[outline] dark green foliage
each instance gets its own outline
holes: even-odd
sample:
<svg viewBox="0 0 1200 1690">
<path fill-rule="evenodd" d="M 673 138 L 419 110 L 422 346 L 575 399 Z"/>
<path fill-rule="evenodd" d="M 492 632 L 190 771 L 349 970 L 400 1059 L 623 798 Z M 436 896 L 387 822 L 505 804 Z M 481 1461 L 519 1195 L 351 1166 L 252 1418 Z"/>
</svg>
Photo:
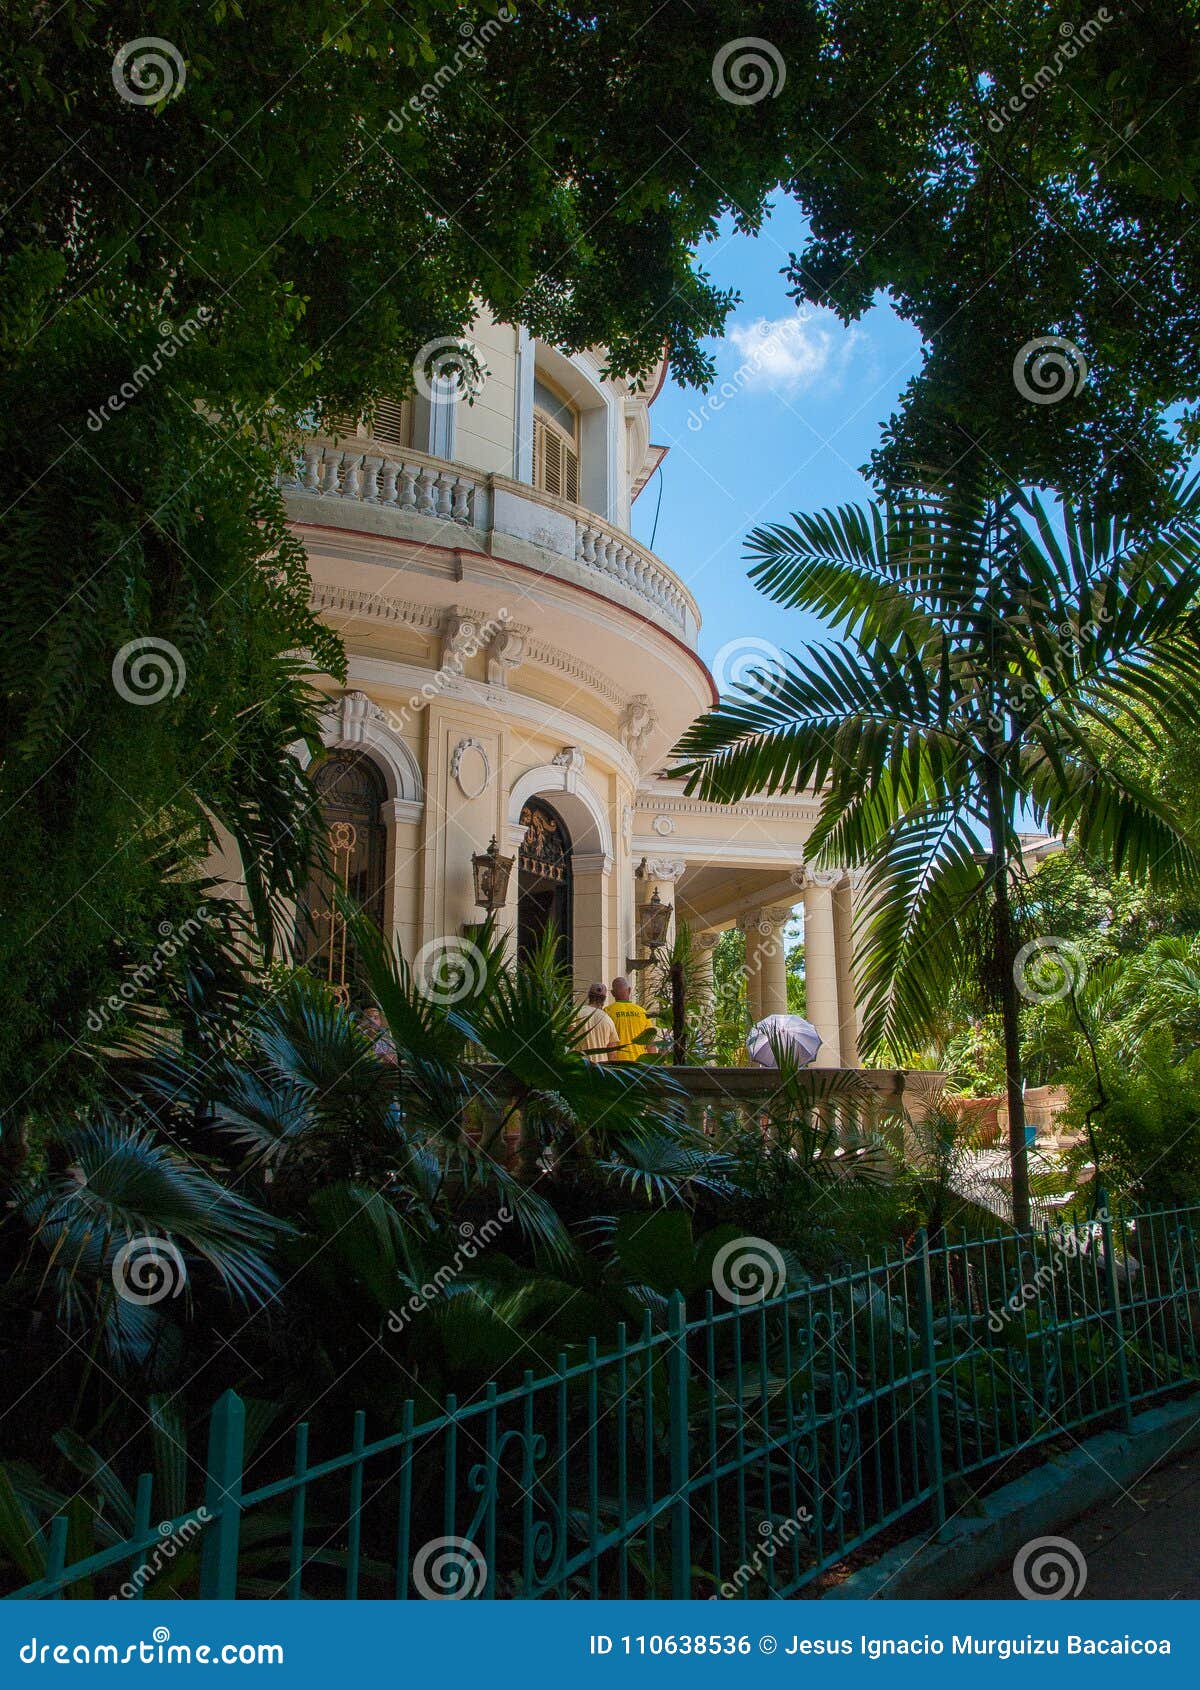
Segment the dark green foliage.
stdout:
<svg viewBox="0 0 1200 1690">
<path fill-rule="evenodd" d="M 1032 0 L 966 0 L 949 12 L 935 0 L 880 7 L 871 0 L 834 0 L 823 10 L 830 44 L 809 97 L 808 115 L 827 145 L 795 152 L 790 184 L 811 218 L 812 238 L 791 265 L 797 294 L 854 316 L 885 292 L 921 333 L 929 351 L 872 463 L 886 485 L 906 484 L 915 472 L 972 473 L 1070 488 L 1123 509 L 1161 510 L 1162 477 L 1195 447 L 1195 424 L 1181 434 L 1165 420 L 1170 407 L 1200 396 L 1200 344 L 1194 331 L 1198 252 L 1193 227 L 1199 167 L 1200 35 L 1195 5 L 1084 8 L 1072 15 Z M 1013 363 L 1023 345 L 1049 335 L 1069 338 L 1087 361 L 1087 381 L 1055 403 L 1033 404 L 1014 383 Z"/>
</svg>

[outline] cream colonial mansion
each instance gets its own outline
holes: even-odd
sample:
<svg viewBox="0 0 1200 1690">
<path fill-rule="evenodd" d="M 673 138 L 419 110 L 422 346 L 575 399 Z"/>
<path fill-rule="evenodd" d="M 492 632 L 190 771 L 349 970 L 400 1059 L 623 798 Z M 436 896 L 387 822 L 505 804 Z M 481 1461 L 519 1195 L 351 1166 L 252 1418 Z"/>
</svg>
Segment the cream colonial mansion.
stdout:
<svg viewBox="0 0 1200 1690">
<path fill-rule="evenodd" d="M 690 797 L 661 773 L 682 730 L 716 700 L 713 678 L 698 653 L 699 609 L 685 578 L 630 536 L 631 507 L 665 454 L 651 442 L 651 409 L 665 366 L 638 393 L 589 353 L 568 356 L 484 316 L 471 333 L 486 375 L 471 403 L 459 402 L 456 386 L 435 381 L 404 404 L 379 406 L 371 430 L 352 422 L 306 440 L 284 491 L 289 516 L 309 554 L 315 605 L 346 642 L 348 690 L 332 687 L 323 758 L 313 772 L 329 831 L 331 869 L 413 959 L 429 958 L 479 920 L 475 862 L 492 842 L 513 864 L 497 919 L 520 951 L 552 925 L 561 936 L 579 988 L 627 971 L 646 929 L 638 910 L 656 899 L 689 925 L 707 962 L 723 928 L 744 926 L 751 1018 L 787 1008 L 782 926 L 803 899 L 809 1012 L 824 1038 L 820 1064 L 857 1064 L 857 1017 L 851 963 L 852 892 L 848 876 L 804 868 L 805 843 L 816 812 L 811 797 L 770 798 L 727 807 Z M 310 962 L 338 984 L 347 946 L 326 886 L 313 887 Z"/>
</svg>

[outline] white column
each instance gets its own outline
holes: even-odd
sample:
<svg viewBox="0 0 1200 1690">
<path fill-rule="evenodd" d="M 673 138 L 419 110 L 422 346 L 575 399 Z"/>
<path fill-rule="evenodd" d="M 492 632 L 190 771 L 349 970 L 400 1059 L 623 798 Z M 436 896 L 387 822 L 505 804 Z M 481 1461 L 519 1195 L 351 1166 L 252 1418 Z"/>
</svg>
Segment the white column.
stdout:
<svg viewBox="0 0 1200 1690">
<path fill-rule="evenodd" d="M 635 910 L 650 902 L 657 891 L 661 903 L 675 907 L 675 886 L 686 870 L 686 862 L 680 859 L 658 858 L 645 858 L 641 864 L 635 881 Z M 667 932 L 666 945 L 672 942 L 675 924 L 674 916 Z"/>
<path fill-rule="evenodd" d="M 842 870 L 824 871 L 807 869 L 803 882 L 805 966 L 807 1018 L 815 1024 L 824 1041 L 813 1066 L 837 1068 L 841 1066 L 840 1021 L 833 907 L 833 888 L 842 875 Z"/>
<path fill-rule="evenodd" d="M 761 980 L 760 995 L 760 1017 L 787 1013 L 787 978 L 784 928 L 792 914 L 791 907 L 764 908 L 759 912 L 757 925 Z"/>
<path fill-rule="evenodd" d="M 739 920 L 738 924 L 745 937 L 745 969 L 748 1023 L 751 1028 L 761 1018 L 762 984 L 762 960 L 760 952 L 761 935 L 759 931 L 756 915 L 747 915 Z"/>
<path fill-rule="evenodd" d="M 573 960 L 575 989 L 581 995 L 592 983 L 609 982 L 615 973 L 623 971 L 624 958 L 620 968 L 613 968 L 607 942 L 608 926 L 608 893 L 612 859 L 602 851 L 590 853 L 575 853 L 573 857 Z"/>
<path fill-rule="evenodd" d="M 844 1067 L 857 1067 L 860 1063 L 858 1032 L 859 1024 L 854 958 L 854 897 L 855 873 L 845 875 L 833 890 L 833 912 L 841 1058 Z"/>
</svg>

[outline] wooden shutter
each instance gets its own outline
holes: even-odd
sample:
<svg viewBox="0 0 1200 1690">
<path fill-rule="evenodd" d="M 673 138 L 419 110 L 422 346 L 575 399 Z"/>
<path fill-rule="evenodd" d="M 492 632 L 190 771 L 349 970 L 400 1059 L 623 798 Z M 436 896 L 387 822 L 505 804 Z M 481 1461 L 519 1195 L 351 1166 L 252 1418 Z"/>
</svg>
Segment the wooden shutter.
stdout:
<svg viewBox="0 0 1200 1690">
<path fill-rule="evenodd" d="M 376 403 L 371 431 L 372 438 L 380 444 L 400 449 L 407 448 L 410 443 L 410 408 L 408 402 L 383 398 Z"/>
<path fill-rule="evenodd" d="M 579 497 L 579 458 L 562 433 L 544 418 L 535 414 L 534 425 L 534 483 L 537 488 L 577 504 Z"/>
</svg>

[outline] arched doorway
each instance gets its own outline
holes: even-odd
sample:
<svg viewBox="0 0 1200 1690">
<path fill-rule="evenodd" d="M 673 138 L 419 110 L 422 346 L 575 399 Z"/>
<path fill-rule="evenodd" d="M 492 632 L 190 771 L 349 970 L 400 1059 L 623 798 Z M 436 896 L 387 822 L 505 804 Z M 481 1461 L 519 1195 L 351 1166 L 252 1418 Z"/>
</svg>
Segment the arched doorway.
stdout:
<svg viewBox="0 0 1200 1690">
<path fill-rule="evenodd" d="M 306 965 L 346 1003 L 361 994 L 360 972 L 343 914 L 335 893 L 340 888 L 382 931 L 387 829 L 379 817 L 387 795 L 384 777 L 371 758 L 357 751 L 335 751 L 326 756 L 313 771 L 312 782 L 319 806 L 323 832 L 320 854 L 314 865 L 300 912 L 298 950 Z"/>
<path fill-rule="evenodd" d="M 557 937 L 559 960 L 569 970 L 573 962 L 572 925 L 572 848 L 570 835 L 560 815 L 550 804 L 537 797 L 528 799 L 520 813 L 520 824 L 524 830 L 518 853 L 517 953 L 519 960 L 534 952 L 549 931 Z"/>
</svg>

